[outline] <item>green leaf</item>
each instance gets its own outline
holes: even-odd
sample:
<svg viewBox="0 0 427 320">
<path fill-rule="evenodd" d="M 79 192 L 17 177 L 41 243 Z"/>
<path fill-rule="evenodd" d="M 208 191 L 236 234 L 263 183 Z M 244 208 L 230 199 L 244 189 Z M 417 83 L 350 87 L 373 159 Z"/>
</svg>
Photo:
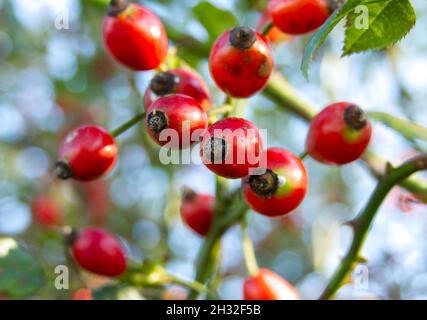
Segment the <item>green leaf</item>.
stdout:
<svg viewBox="0 0 427 320">
<path fill-rule="evenodd" d="M 341 20 L 347 17 L 345 44 L 343 50 L 343 55 L 348 55 L 352 53 L 376 49 L 384 48 L 395 43 L 404 37 L 410 30 L 414 26 L 416 18 L 414 10 L 409 0 L 348 0 L 339 10 L 334 12 L 331 16 L 314 35 L 305 49 L 301 69 L 306 79 L 309 79 L 309 69 L 317 50 L 323 43 L 329 34 Z M 360 12 L 355 9 L 360 5 L 365 6 L 369 15 L 369 25 L 368 29 L 359 28 L 362 17 Z"/>
<path fill-rule="evenodd" d="M 45 285 L 47 280 L 43 270 L 35 258 L 28 252 L 18 248 L 14 248 L 5 255 L 0 257 L 0 293 L 3 293 L 15 298 L 21 298 L 30 296 L 35 293 Z"/>
<path fill-rule="evenodd" d="M 405 36 L 415 24 L 416 20 L 416 16 L 413 8 L 409 0 L 384 0 L 380 2 L 374 2 L 370 3 L 366 0 L 363 0 L 360 5 L 365 5 L 367 17 L 370 19 L 366 20 L 363 15 L 363 10 L 359 11 L 354 10 L 348 14 L 347 19 L 346 33 L 344 47 L 343 51 L 344 55 L 348 55 L 359 52 L 376 49 L 382 49 L 394 44 Z M 365 19 L 368 23 L 366 28 L 361 28 L 361 22 Z"/>
<path fill-rule="evenodd" d="M 231 12 L 221 9 L 215 6 L 207 1 L 202 1 L 192 8 L 192 12 L 195 17 L 203 26 L 209 34 L 209 42 L 212 43 L 226 30 L 227 30 L 238 25 L 237 20 Z"/>
<path fill-rule="evenodd" d="M 394 116 L 387 113 L 381 112 L 370 112 L 369 115 L 371 118 L 381 122 L 399 133 L 408 140 L 412 143 L 415 139 L 419 139 L 427 142 L 427 128 L 409 121 Z"/>
<path fill-rule="evenodd" d="M 341 20 L 347 16 L 362 0 L 348 0 L 339 10 L 334 12 L 328 19 L 314 35 L 306 47 L 304 53 L 301 68 L 304 76 L 308 80 L 310 76 L 309 69 L 312 62 L 317 51 L 326 39 L 329 34 Z"/>
</svg>

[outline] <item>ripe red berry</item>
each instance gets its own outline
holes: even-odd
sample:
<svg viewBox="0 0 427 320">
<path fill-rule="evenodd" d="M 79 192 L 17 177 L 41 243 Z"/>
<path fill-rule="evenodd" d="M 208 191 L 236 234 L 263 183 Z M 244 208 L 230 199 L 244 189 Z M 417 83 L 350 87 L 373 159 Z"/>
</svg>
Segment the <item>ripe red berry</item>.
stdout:
<svg viewBox="0 0 427 320">
<path fill-rule="evenodd" d="M 247 120 L 242 118 L 226 118 L 211 125 L 205 133 L 200 145 L 201 151 L 201 158 L 206 167 L 218 175 L 232 179 L 241 178 L 248 175 L 251 168 L 258 168 L 262 151 L 262 138 L 257 127 Z"/>
<path fill-rule="evenodd" d="M 182 287 L 176 286 L 172 286 L 174 287 L 167 288 L 164 292 L 162 296 L 162 300 L 187 300 L 188 292 L 187 290 Z"/>
<path fill-rule="evenodd" d="M 201 106 L 196 100 L 189 96 L 178 94 L 174 94 L 161 97 L 158 99 L 147 108 L 146 123 L 148 132 L 153 139 L 160 145 L 167 145 L 172 148 L 176 149 L 180 149 L 188 147 L 199 139 L 206 129 L 208 122 L 208 118 L 206 113 Z"/>
<path fill-rule="evenodd" d="M 71 240 L 73 254 L 78 264 L 83 268 L 95 274 L 113 277 L 118 276 L 125 272 L 127 265 L 124 249 L 120 243 L 114 236 L 100 228 L 86 228 L 71 234 Z"/>
<path fill-rule="evenodd" d="M 183 193 L 182 202 L 180 210 L 181 216 L 184 222 L 193 230 L 202 236 L 206 236 L 212 224 L 213 216 L 213 211 L 215 198 L 211 195 L 205 194 L 201 194 L 197 193 L 190 189 L 185 189 Z"/>
<path fill-rule="evenodd" d="M 268 8 L 275 26 L 279 28 L 283 32 L 289 34 L 302 34 L 307 33 L 316 29 L 322 25 L 327 20 L 331 13 L 331 11 L 328 5 L 328 0 L 270 0 Z"/>
<path fill-rule="evenodd" d="M 280 29 L 275 26 L 273 26 L 270 30 L 266 36 L 271 42 L 275 44 L 280 42 L 283 41 L 288 41 L 292 40 L 293 36 L 283 33 Z M 263 12 L 259 20 L 257 27 L 257 31 L 262 32 L 267 23 L 272 20 L 271 15 L 269 11 L 264 11 L 266 12 Z"/>
<path fill-rule="evenodd" d="M 82 181 L 88 181 L 96 179 L 111 171 L 117 159 L 118 151 L 114 138 L 104 129 L 97 126 L 90 125 L 81 127 L 69 133 L 61 145 L 59 155 L 59 159 L 56 164 L 56 174 L 58 178 L 65 179 L 71 178 Z"/>
<path fill-rule="evenodd" d="M 51 227 L 60 225 L 62 222 L 62 212 L 61 210 L 55 201 L 48 197 L 38 197 L 32 202 L 31 207 L 32 213 L 34 218 L 41 226 L 49 228 Z"/>
<path fill-rule="evenodd" d="M 367 148 L 371 138 L 372 132 L 371 125 L 362 109 L 355 105 L 345 102 L 332 104 L 324 109 L 312 120 L 306 142 L 307 153 L 313 158 L 323 163 L 339 165 L 346 164 L 360 158 Z"/>
<path fill-rule="evenodd" d="M 267 269 L 260 269 L 256 275 L 248 278 L 244 281 L 243 291 L 243 295 L 245 300 L 299 300 L 300 296 L 294 287 L 283 278 L 277 274 Z"/>
<path fill-rule="evenodd" d="M 165 60 L 168 49 L 168 41 L 165 29 L 160 19 L 154 14 L 145 8 L 135 3 L 128 4 L 125 0 L 112 0 L 103 24 L 103 35 L 105 44 L 112 56 L 118 61 L 132 69 L 142 71 L 155 69 Z"/>
<path fill-rule="evenodd" d="M 209 61 L 210 69 L 212 76 L 219 88 L 229 95 L 239 98 L 246 98 L 253 95 L 262 89 L 267 83 L 273 69 L 273 60 L 271 47 L 266 38 L 257 32 L 247 27 L 237 27 L 222 34 L 217 40 L 212 49 Z"/>
<path fill-rule="evenodd" d="M 242 180 L 242 186 L 244 198 L 253 210 L 267 216 L 274 217 L 284 215 L 292 211 L 300 205 L 306 195 L 308 180 L 306 169 L 302 161 L 292 153 L 286 150 L 279 148 L 269 148 L 266 155 L 267 159 L 267 169 L 264 174 L 248 176 Z"/>
<path fill-rule="evenodd" d="M 158 97 L 175 93 L 187 95 L 193 98 L 199 102 L 204 110 L 210 109 L 211 105 L 209 89 L 202 78 L 197 73 L 184 69 L 173 69 L 166 72 L 162 72 L 158 74 L 152 79 L 149 87 L 146 91 L 144 97 L 144 104 L 147 109 Z"/>
</svg>

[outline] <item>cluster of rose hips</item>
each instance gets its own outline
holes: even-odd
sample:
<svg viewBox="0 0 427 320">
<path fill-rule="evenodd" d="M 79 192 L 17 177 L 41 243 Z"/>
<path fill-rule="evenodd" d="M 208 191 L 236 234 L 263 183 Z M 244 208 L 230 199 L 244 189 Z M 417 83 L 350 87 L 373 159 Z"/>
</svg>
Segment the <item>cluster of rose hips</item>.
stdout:
<svg viewBox="0 0 427 320">
<path fill-rule="evenodd" d="M 156 74 L 146 91 L 144 101 L 146 116 L 145 122 L 148 133 L 159 145 L 177 149 L 187 148 L 195 142 L 200 140 L 200 154 L 203 162 L 209 170 L 222 177 L 232 179 L 242 179 L 241 189 L 246 202 L 256 212 L 271 217 L 285 216 L 299 206 L 307 193 L 308 176 L 304 164 L 298 156 L 283 148 L 264 148 L 261 135 L 255 125 L 243 118 L 224 118 L 208 126 L 208 110 L 212 108 L 209 91 L 201 76 L 187 69 L 175 69 Z M 209 60 L 211 74 L 218 87 L 227 95 L 236 98 L 247 98 L 262 90 L 267 83 L 273 70 L 273 57 L 270 40 L 259 32 L 247 27 L 237 27 L 222 33 L 212 48 Z M 134 70 L 141 71 L 156 69 L 165 61 L 168 49 L 168 41 L 166 32 L 159 18 L 144 7 L 119 0 L 112 0 L 103 27 L 105 45 L 112 56 L 122 64 Z M 319 113 L 311 123 L 306 144 L 307 153 L 314 159 L 327 164 L 343 165 L 359 158 L 367 148 L 371 135 L 371 125 L 360 108 L 350 103 L 337 103 L 329 106 Z M 59 178 L 86 181 L 94 180 L 110 172 L 117 160 L 118 149 L 114 138 L 106 129 L 89 124 L 72 131 L 62 143 L 56 167 L 56 173 Z M 106 276 L 118 276 L 126 270 L 126 260 L 124 251 L 119 242 L 107 232 L 97 228 L 87 228 L 73 233 L 70 237 L 74 256 L 79 265 L 89 271 Z M 268 13 L 275 27 L 287 34 L 301 34 L 317 29 L 331 14 L 327 0 L 270 0 Z M 214 220 L 214 197 L 187 189 L 183 193 L 181 216 L 187 225 L 202 236 L 207 235 Z M 298 295 L 293 287 L 278 275 L 262 268 L 257 275 L 247 278 L 244 285 L 244 299 L 297 299 Z M 178 138 L 171 142 L 162 136 L 167 130 L 175 132 Z M 188 130 L 192 140 L 184 139 L 184 127 Z M 258 167 L 261 173 L 253 174 Z"/>
</svg>

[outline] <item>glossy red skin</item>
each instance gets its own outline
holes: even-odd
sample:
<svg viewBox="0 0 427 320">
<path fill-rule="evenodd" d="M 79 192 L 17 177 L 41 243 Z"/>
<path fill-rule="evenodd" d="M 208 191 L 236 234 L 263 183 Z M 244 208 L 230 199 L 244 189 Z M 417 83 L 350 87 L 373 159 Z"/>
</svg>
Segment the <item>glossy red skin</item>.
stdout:
<svg viewBox="0 0 427 320">
<path fill-rule="evenodd" d="M 257 275 L 249 278 L 245 279 L 243 287 L 243 294 L 244 300 L 300 300 L 300 296 L 294 287 L 283 278 L 277 274 L 267 269 L 260 269 Z"/>
<path fill-rule="evenodd" d="M 306 169 L 301 159 L 289 151 L 279 148 L 269 148 L 267 151 L 267 168 L 271 170 L 280 177 L 286 176 L 286 183 L 283 188 L 286 188 L 287 192 L 280 192 L 280 189 L 273 195 L 269 197 L 260 196 L 253 192 L 249 185 L 248 181 L 249 177 L 242 180 L 242 189 L 245 200 L 253 210 L 261 214 L 271 217 L 275 217 L 282 216 L 291 212 L 299 206 L 305 197 L 308 186 L 308 178 Z"/>
<path fill-rule="evenodd" d="M 283 41 L 290 41 L 294 38 L 292 36 L 284 33 L 278 28 L 274 26 L 273 26 L 266 36 L 271 42 L 275 44 L 280 42 Z M 269 11 L 264 11 L 266 12 L 263 12 L 259 20 L 257 27 L 257 31 L 261 33 L 268 22 L 272 20 L 271 16 Z"/>
<path fill-rule="evenodd" d="M 72 300 L 93 300 L 92 292 L 90 289 L 86 289 L 82 288 L 81 289 L 77 289 L 73 294 Z"/>
<path fill-rule="evenodd" d="M 179 83 L 177 84 L 173 93 L 175 93 L 187 95 L 193 98 L 199 102 L 204 110 L 208 111 L 211 107 L 210 93 L 209 89 L 203 79 L 196 73 L 181 68 L 166 71 L 175 75 L 179 77 Z M 145 93 L 144 98 L 145 109 L 152 104 L 159 97 L 151 91 L 150 87 L 148 87 Z"/>
<path fill-rule="evenodd" d="M 269 3 L 268 9 L 272 17 L 273 23 L 277 27 L 283 32 L 288 34 L 297 35 L 304 34 L 315 30 L 323 24 L 327 20 L 331 13 L 328 4 L 328 0 L 271 0 Z"/>
<path fill-rule="evenodd" d="M 243 50 L 233 47 L 230 43 L 230 34 L 231 30 L 227 31 L 218 38 L 212 49 L 209 60 L 211 74 L 218 87 L 227 94 L 237 98 L 246 98 L 252 96 L 262 89 L 267 83 L 273 69 L 273 56 L 271 46 L 266 38 L 260 34 L 256 32 L 256 41 L 250 49 Z"/>
<path fill-rule="evenodd" d="M 124 249 L 120 243 L 114 236 L 102 229 L 98 228 L 86 228 L 78 232 L 77 238 L 75 240 L 72 245 L 73 254 L 78 264 L 86 270 L 96 274 L 111 277 L 118 276 L 125 272 L 127 265 Z"/>
<path fill-rule="evenodd" d="M 204 194 L 196 194 L 193 199 L 184 199 L 181 205 L 180 212 L 182 219 L 190 228 L 202 236 L 206 236 L 212 224 L 213 216 L 213 211 L 215 199 L 212 195 Z"/>
<path fill-rule="evenodd" d="M 31 207 L 34 219 L 38 222 L 41 226 L 49 228 L 55 226 L 61 225 L 62 221 L 62 212 L 57 203 L 48 197 L 38 197 L 32 202 Z"/>
<path fill-rule="evenodd" d="M 81 181 L 87 181 L 94 180 L 106 174 L 111 171 L 115 164 L 118 156 L 118 150 L 114 138 L 104 129 L 97 126 L 90 125 L 88 126 L 83 126 L 69 133 L 61 145 L 58 160 L 67 162 L 70 167 L 72 172 L 72 178 Z"/>
<path fill-rule="evenodd" d="M 156 69 L 165 59 L 168 51 L 168 41 L 166 31 L 160 19 L 154 14 L 145 8 L 132 2 L 122 13 L 115 17 L 108 16 L 104 17 L 103 30 L 104 43 L 111 55 L 118 61 L 124 65 L 134 70 L 141 71 Z"/>
<path fill-rule="evenodd" d="M 174 149 L 181 149 L 189 147 L 191 144 L 195 143 L 207 128 L 208 118 L 206 111 L 204 111 L 199 102 L 189 96 L 178 94 L 171 94 L 159 98 L 147 108 L 147 115 L 146 120 L 147 126 L 147 130 L 150 135 L 159 145 L 163 146 L 167 144 Z M 168 125 L 167 129 L 175 130 L 178 134 L 178 141 L 170 142 L 170 138 L 165 141 L 160 141 L 160 135 L 152 131 L 148 126 L 148 122 L 149 114 L 154 111 L 161 111 L 166 114 L 168 121 Z M 183 135 L 183 122 L 189 121 L 190 127 L 189 131 L 193 141 L 183 141 L 187 139 Z"/>
<path fill-rule="evenodd" d="M 306 148 L 310 156 L 318 161 L 326 164 L 343 165 L 351 162 L 360 158 L 366 150 L 369 144 L 372 134 L 372 128 L 370 122 L 362 129 L 358 131 L 350 128 L 344 119 L 344 112 L 351 103 L 343 102 L 330 105 L 324 109 L 312 120 L 306 142 Z M 346 132 L 354 132 L 354 137 L 350 139 L 346 136 Z"/>
<path fill-rule="evenodd" d="M 263 147 L 262 138 L 257 127 L 248 120 L 241 118 L 226 118 L 216 122 L 210 126 L 204 135 L 200 147 L 201 157 L 203 162 L 208 169 L 220 176 L 231 179 L 235 179 L 244 177 L 248 175 L 251 168 L 258 168 L 259 162 Z M 211 137 L 215 137 L 225 139 L 227 148 L 226 157 L 224 163 L 211 163 L 210 155 L 204 155 L 205 145 Z M 243 161 L 241 161 L 244 155 Z M 220 130 L 220 132 L 215 131 Z"/>
</svg>

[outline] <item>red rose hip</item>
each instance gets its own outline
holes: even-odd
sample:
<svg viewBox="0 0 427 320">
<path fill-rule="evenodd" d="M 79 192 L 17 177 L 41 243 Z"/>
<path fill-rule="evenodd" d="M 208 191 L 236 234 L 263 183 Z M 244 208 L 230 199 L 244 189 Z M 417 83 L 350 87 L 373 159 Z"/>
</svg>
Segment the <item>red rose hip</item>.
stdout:
<svg viewBox="0 0 427 320">
<path fill-rule="evenodd" d="M 204 135 L 200 145 L 201 149 L 201 158 L 206 167 L 216 174 L 226 178 L 234 179 L 241 178 L 249 174 L 251 168 L 258 168 L 262 151 L 262 138 L 257 127 L 247 120 L 242 118 L 226 118 L 217 122 L 210 126 Z"/>
<path fill-rule="evenodd" d="M 190 189 L 185 189 L 183 193 L 181 206 L 180 211 L 181 216 L 184 222 L 193 230 L 202 236 L 206 236 L 212 224 L 213 216 L 213 211 L 215 199 L 212 195 L 205 194 L 201 194 L 197 193 Z"/>
<path fill-rule="evenodd" d="M 72 300 L 93 300 L 92 291 L 91 289 L 81 288 L 75 291 L 72 296 Z"/>
<path fill-rule="evenodd" d="M 145 8 L 135 3 L 128 4 L 126 0 L 112 0 L 103 24 L 103 32 L 104 42 L 111 55 L 119 62 L 134 70 L 142 71 L 155 69 L 164 61 L 167 55 L 168 47 L 168 41 L 165 29 L 159 18 L 154 14 Z"/>
<path fill-rule="evenodd" d="M 245 279 L 243 287 L 243 296 L 245 300 L 299 300 L 300 296 L 294 287 L 279 275 L 267 269 L 260 269 L 256 275 Z"/>
<path fill-rule="evenodd" d="M 56 164 L 56 174 L 58 178 L 65 179 L 72 178 L 81 181 L 87 181 L 94 180 L 110 172 L 116 162 L 118 154 L 118 150 L 114 138 L 104 129 L 97 126 L 90 125 L 88 126 L 83 126 L 73 131 L 67 135 L 60 148 L 59 159 Z"/>
<path fill-rule="evenodd" d="M 204 110 L 207 110 L 211 108 L 210 94 L 207 86 L 201 77 L 197 73 L 184 69 L 173 69 L 166 72 L 162 72 L 158 74 L 151 80 L 150 85 L 147 89 L 144 96 L 144 102 L 146 109 L 158 98 L 165 95 L 175 93 L 187 95 L 193 98 L 199 102 Z"/>
<path fill-rule="evenodd" d="M 35 199 L 31 204 L 31 208 L 33 216 L 36 222 L 37 222 L 42 226 L 48 228 L 62 224 L 62 212 L 58 205 L 55 201 L 48 197 L 43 197 L 43 196 Z"/>
<path fill-rule="evenodd" d="M 127 267 L 127 262 L 124 250 L 119 241 L 112 235 L 103 229 L 97 228 L 86 228 L 71 234 L 72 251 L 77 263 L 86 270 L 99 275 L 113 277 L 118 276 L 124 273 Z"/>
<path fill-rule="evenodd" d="M 320 162 L 328 164 L 343 165 L 351 162 L 360 158 L 366 150 L 369 144 L 372 133 L 372 128 L 370 123 L 362 109 L 352 103 L 342 102 L 330 105 L 324 109 L 312 120 L 306 142 L 307 151 L 310 156 Z"/>
<path fill-rule="evenodd" d="M 304 165 L 300 158 L 285 149 L 277 148 L 269 148 L 266 155 L 267 159 L 267 169 L 265 173 L 261 175 L 253 175 L 246 177 L 242 180 L 242 188 L 244 197 L 246 201 L 253 210 L 261 214 L 271 217 L 281 216 L 289 213 L 298 207 L 305 197 L 307 190 L 308 179 L 306 170 Z"/>
<path fill-rule="evenodd" d="M 174 149 L 180 149 L 188 147 L 193 143 L 198 141 L 206 129 L 208 122 L 208 118 L 206 113 L 201 106 L 199 102 L 189 96 L 178 94 L 173 94 L 159 98 L 147 108 L 146 123 L 148 132 L 153 139 L 161 146 L 167 146 Z"/>
<path fill-rule="evenodd" d="M 318 28 L 327 20 L 331 13 L 328 3 L 328 0 L 271 0 L 269 3 L 268 9 L 272 17 L 273 23 L 277 27 L 283 32 L 288 34 L 297 35 L 310 32 Z"/>
<path fill-rule="evenodd" d="M 237 27 L 227 31 L 218 38 L 212 49 L 209 60 L 211 74 L 216 83 L 221 90 L 230 95 L 237 98 L 246 98 L 252 96 L 263 88 L 267 83 L 273 69 L 273 60 L 271 47 L 267 39 L 256 31 L 246 27 Z"/>
</svg>

